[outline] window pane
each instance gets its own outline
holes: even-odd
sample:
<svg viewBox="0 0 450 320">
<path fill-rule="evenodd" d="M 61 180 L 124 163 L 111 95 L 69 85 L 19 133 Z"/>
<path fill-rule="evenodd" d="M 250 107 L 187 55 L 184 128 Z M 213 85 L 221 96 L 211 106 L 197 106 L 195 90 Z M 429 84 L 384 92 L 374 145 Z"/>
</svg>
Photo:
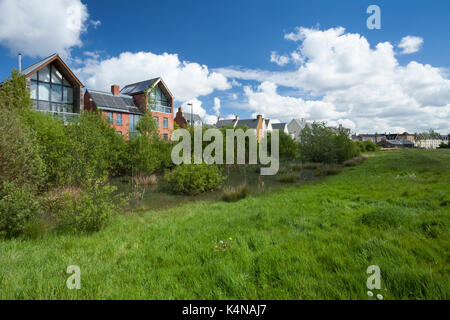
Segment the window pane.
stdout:
<svg viewBox="0 0 450 320">
<path fill-rule="evenodd" d="M 65 104 L 65 108 L 67 111 L 65 112 L 72 113 L 73 113 L 73 105 L 71 104 Z"/>
<path fill-rule="evenodd" d="M 122 123 L 122 115 L 121 113 L 117 113 L 116 116 L 116 124 L 121 125 Z"/>
<path fill-rule="evenodd" d="M 39 100 L 43 100 L 48 101 L 50 100 L 50 85 L 45 83 L 39 83 L 38 87 L 39 99 Z"/>
<path fill-rule="evenodd" d="M 37 99 L 37 82 L 35 81 L 31 81 L 30 86 L 30 93 L 31 99 Z"/>
<path fill-rule="evenodd" d="M 48 65 L 40 70 L 39 71 L 39 81 L 50 82 L 50 71 Z"/>
<path fill-rule="evenodd" d="M 62 78 L 63 78 L 60 72 L 53 66 L 52 67 L 52 83 L 61 84 L 62 84 Z"/>
<path fill-rule="evenodd" d="M 62 102 L 62 86 L 58 85 L 52 85 L 51 94 L 51 101 L 56 102 Z"/>
<path fill-rule="evenodd" d="M 108 112 L 107 116 L 108 118 L 108 122 L 111 124 L 113 124 L 113 113 L 109 112 Z"/>
<path fill-rule="evenodd" d="M 163 128 L 168 128 L 168 119 L 167 118 L 163 118 Z"/>
<path fill-rule="evenodd" d="M 72 103 L 73 101 L 73 88 L 65 87 L 63 87 L 63 101 L 65 102 Z"/>
<path fill-rule="evenodd" d="M 37 72 L 36 72 L 32 74 L 30 78 L 32 80 L 37 80 Z"/>
<path fill-rule="evenodd" d="M 70 84 L 71 83 L 67 81 L 66 78 L 63 78 L 63 85 L 68 86 L 73 86 Z"/>
<path fill-rule="evenodd" d="M 49 111 L 50 109 L 50 103 L 46 101 L 38 101 L 38 109 L 40 110 L 44 110 Z"/>
</svg>

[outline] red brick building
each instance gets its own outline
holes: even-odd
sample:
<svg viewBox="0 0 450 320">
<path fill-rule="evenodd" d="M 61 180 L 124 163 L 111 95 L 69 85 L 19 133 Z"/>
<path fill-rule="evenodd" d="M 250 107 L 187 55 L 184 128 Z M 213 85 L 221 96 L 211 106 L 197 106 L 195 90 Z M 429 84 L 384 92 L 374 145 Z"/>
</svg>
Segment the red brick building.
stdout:
<svg viewBox="0 0 450 320">
<path fill-rule="evenodd" d="M 150 110 L 156 122 L 159 133 L 164 140 L 168 141 L 172 132 L 174 127 L 173 106 L 174 100 L 173 96 L 161 78 L 157 78 L 127 85 L 121 91 L 118 85 L 111 85 L 111 92 L 103 92 L 87 89 L 84 98 L 84 107 L 86 110 L 101 111 L 120 134 L 132 136 L 136 134 L 136 125 L 140 117 L 144 114 L 146 110 Z"/>
</svg>

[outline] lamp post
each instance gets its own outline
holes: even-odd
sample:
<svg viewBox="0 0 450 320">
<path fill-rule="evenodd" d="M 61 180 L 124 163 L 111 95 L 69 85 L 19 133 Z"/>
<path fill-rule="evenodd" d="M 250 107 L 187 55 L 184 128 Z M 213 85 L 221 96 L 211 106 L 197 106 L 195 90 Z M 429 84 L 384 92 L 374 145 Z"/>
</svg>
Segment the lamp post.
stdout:
<svg viewBox="0 0 450 320">
<path fill-rule="evenodd" d="M 193 126 L 193 104 L 191 103 L 187 103 L 188 106 L 191 106 L 191 115 L 190 124 L 192 128 Z"/>
</svg>

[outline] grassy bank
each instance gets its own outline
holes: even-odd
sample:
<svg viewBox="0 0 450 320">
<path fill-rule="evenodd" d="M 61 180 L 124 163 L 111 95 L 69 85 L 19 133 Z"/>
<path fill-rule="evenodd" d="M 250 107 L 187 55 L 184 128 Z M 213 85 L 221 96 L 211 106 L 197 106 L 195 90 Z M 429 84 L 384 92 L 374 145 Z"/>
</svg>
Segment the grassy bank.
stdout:
<svg viewBox="0 0 450 320">
<path fill-rule="evenodd" d="M 381 268 L 382 288 L 379 292 L 387 299 L 447 299 L 449 294 L 449 272 L 450 154 L 449 150 L 399 150 L 378 153 L 359 166 L 345 168 L 340 174 L 300 185 L 284 187 L 263 196 L 253 196 L 235 203 L 200 201 L 160 211 L 151 211 L 141 215 L 121 215 L 104 231 L 88 235 L 48 235 L 45 239 L 29 240 L 0 240 L 0 298 L 5 299 L 285 299 L 366 299 L 367 266 L 376 264 Z M 81 290 L 68 290 L 65 283 L 69 275 L 65 272 L 68 265 L 78 265 L 81 269 Z M 226 250 L 216 250 L 215 246 L 231 237 L 231 243 Z"/>
</svg>

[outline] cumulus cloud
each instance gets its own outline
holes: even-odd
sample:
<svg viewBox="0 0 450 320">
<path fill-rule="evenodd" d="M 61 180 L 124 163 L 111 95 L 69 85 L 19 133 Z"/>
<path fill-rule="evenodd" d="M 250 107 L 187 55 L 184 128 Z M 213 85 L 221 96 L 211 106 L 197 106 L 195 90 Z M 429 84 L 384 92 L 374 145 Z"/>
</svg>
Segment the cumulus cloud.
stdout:
<svg viewBox="0 0 450 320">
<path fill-rule="evenodd" d="M 270 61 L 275 63 L 276 64 L 280 66 L 283 66 L 290 62 L 290 58 L 287 56 L 279 55 L 277 52 L 273 51 L 271 52 Z"/>
<path fill-rule="evenodd" d="M 398 47 L 402 49 L 401 54 L 410 54 L 419 51 L 423 43 L 423 38 L 415 36 L 406 36 L 402 38 Z"/>
<path fill-rule="evenodd" d="M 66 58 L 70 56 L 70 51 L 72 47 L 82 45 L 81 35 L 86 29 L 86 24 L 88 17 L 88 11 L 86 6 L 79 0 L 44 0 L 40 1 L 18 0 L 0 0 L 0 45 L 8 47 L 13 55 L 20 52 L 31 57 L 44 57 L 56 52 Z"/>
<path fill-rule="evenodd" d="M 218 116 L 220 115 L 221 101 L 219 98 L 215 97 L 214 100 L 214 104 L 213 109 L 216 115 Z"/>
<path fill-rule="evenodd" d="M 186 101 L 210 94 L 215 90 L 226 90 L 232 87 L 226 77 L 219 73 L 210 71 L 207 66 L 192 62 L 180 61 L 178 55 L 166 53 L 160 54 L 155 54 L 151 52 L 124 52 L 117 57 L 113 57 L 105 59 L 88 59 L 83 67 L 78 70 L 88 87 L 100 90 L 109 90 L 111 84 L 115 83 L 121 86 L 161 76 L 175 97 L 176 101 Z"/>
<path fill-rule="evenodd" d="M 251 107 L 268 116 L 287 120 L 291 117 L 303 117 L 318 120 L 324 119 L 336 123 L 340 120 L 345 120 L 348 125 L 359 131 L 379 131 L 399 129 L 411 131 L 434 128 L 444 133 L 450 130 L 450 81 L 444 70 L 433 66 L 412 61 L 405 66 L 400 65 L 395 56 L 394 47 L 388 42 L 381 42 L 372 47 L 364 36 L 354 33 L 346 33 L 344 28 L 339 27 L 325 30 L 298 28 L 284 37 L 289 40 L 299 42 L 299 46 L 294 50 L 299 61 L 303 61 L 295 71 L 274 72 L 263 70 L 250 70 L 239 68 L 224 68 L 216 70 L 228 77 L 262 82 L 256 90 L 247 86 L 244 92 Z M 277 86 L 296 88 L 303 98 L 279 95 Z"/>
</svg>

